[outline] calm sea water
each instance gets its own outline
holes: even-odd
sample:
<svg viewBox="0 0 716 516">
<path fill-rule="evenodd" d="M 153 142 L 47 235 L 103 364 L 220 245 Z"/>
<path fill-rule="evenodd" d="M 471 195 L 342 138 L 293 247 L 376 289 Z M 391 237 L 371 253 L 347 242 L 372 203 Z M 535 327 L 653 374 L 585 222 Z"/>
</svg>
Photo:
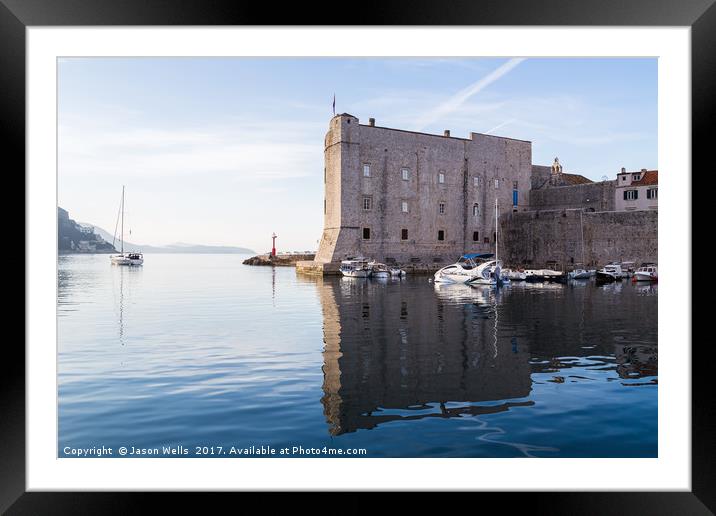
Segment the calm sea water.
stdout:
<svg viewBox="0 0 716 516">
<path fill-rule="evenodd" d="M 172 456 L 168 448 L 217 457 L 257 457 L 262 450 L 290 448 L 290 456 L 314 456 L 317 451 L 364 449 L 366 457 L 657 457 L 657 286 L 623 283 L 600 286 L 585 282 L 563 285 L 517 284 L 501 289 L 434 285 L 425 275 L 398 280 L 301 277 L 293 269 L 243 266 L 241 255 L 146 255 L 143 268 L 112 267 L 106 254 L 59 258 L 58 349 L 59 456 L 75 456 L 78 449 L 112 448 L 114 457 L 121 446 L 159 456 Z"/>
</svg>

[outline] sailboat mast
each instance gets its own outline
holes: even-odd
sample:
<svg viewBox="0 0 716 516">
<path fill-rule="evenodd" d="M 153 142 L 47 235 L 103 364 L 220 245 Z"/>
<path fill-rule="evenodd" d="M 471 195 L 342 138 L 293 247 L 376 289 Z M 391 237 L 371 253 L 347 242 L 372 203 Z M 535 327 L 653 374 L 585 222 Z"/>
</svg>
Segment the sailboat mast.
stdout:
<svg viewBox="0 0 716 516">
<path fill-rule="evenodd" d="M 580 210 L 580 225 L 581 237 L 582 259 L 582 265 L 586 268 L 585 258 L 584 247 L 583 223 L 583 212 L 584 211 Z"/>
<path fill-rule="evenodd" d="M 124 236 L 124 205 L 125 191 L 125 187 L 123 184 L 122 199 L 122 209 L 121 230 L 121 254 L 124 254 L 123 250 Z"/>
<path fill-rule="evenodd" d="M 499 260 L 498 259 L 498 200 L 496 196 L 495 203 L 495 261 Z"/>
</svg>

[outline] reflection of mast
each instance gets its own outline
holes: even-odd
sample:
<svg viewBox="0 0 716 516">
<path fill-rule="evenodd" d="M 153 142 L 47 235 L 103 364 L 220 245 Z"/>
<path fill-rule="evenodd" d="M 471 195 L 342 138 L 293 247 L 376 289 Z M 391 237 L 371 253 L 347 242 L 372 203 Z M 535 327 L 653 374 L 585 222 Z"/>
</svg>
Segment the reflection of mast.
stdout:
<svg viewBox="0 0 716 516">
<path fill-rule="evenodd" d="M 119 336 L 120 344 L 124 346 L 124 342 L 123 338 L 124 336 L 123 319 L 123 282 L 124 268 L 120 268 L 120 283 L 119 306 Z"/>
</svg>

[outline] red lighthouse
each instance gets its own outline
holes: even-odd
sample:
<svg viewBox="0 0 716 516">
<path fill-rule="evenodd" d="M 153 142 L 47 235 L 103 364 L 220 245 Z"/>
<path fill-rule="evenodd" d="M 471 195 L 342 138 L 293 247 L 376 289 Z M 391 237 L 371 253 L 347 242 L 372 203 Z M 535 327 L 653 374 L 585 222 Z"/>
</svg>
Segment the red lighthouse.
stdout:
<svg viewBox="0 0 716 516">
<path fill-rule="evenodd" d="M 276 255 L 275 241 L 277 237 L 277 236 L 274 232 L 272 235 L 272 249 L 271 253 L 272 257 L 275 257 Z"/>
</svg>

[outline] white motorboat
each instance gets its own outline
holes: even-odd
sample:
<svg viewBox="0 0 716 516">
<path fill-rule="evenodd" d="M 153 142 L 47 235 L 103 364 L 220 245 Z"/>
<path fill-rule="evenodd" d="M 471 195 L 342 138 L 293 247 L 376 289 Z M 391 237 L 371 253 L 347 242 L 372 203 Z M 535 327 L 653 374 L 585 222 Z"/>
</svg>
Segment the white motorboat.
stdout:
<svg viewBox="0 0 716 516">
<path fill-rule="evenodd" d="M 371 271 L 370 273 L 370 277 L 375 278 L 387 278 L 391 276 L 391 272 L 387 265 L 373 261 L 372 261 L 368 263 Z"/>
<path fill-rule="evenodd" d="M 604 266 L 601 270 L 596 271 L 596 279 L 599 281 L 619 281 L 623 278 L 622 273 L 621 264 L 614 262 Z"/>
<path fill-rule="evenodd" d="M 635 262 L 631 261 L 625 261 L 620 264 L 622 273 L 621 271 L 622 278 L 627 278 L 633 276 L 636 270 L 636 266 Z"/>
<path fill-rule="evenodd" d="M 510 281 L 522 281 L 526 280 L 526 273 L 523 271 L 507 269 L 503 270 L 503 274 L 506 274 Z"/>
<path fill-rule="evenodd" d="M 342 261 L 339 269 L 344 276 L 349 277 L 355 277 L 366 278 L 370 276 L 371 272 L 371 268 L 368 263 L 367 259 L 358 257 L 360 258 L 352 258 Z"/>
<path fill-rule="evenodd" d="M 587 270 L 579 268 L 568 273 L 569 279 L 589 279 L 596 274 L 596 270 Z"/>
<path fill-rule="evenodd" d="M 495 284 L 495 280 L 492 276 L 492 267 L 496 265 L 496 261 L 488 259 L 494 256 L 492 253 L 487 254 L 471 253 L 462 256 L 456 263 L 443 267 L 434 274 L 434 281 L 437 283 L 469 283 L 478 282 L 481 284 Z"/>
<path fill-rule="evenodd" d="M 563 272 L 553 270 L 549 269 L 527 269 L 524 271 L 525 275 L 525 280 L 529 282 L 543 282 L 547 281 L 556 282 L 562 282 L 565 280 L 565 276 Z"/>
<path fill-rule="evenodd" d="M 646 264 L 643 266 L 638 268 L 634 273 L 633 277 L 633 281 L 658 281 L 658 272 L 656 264 Z"/>
<path fill-rule="evenodd" d="M 120 249 L 120 254 L 110 256 L 111 263 L 115 265 L 132 266 L 138 266 L 143 264 L 143 254 L 139 252 L 129 252 L 125 253 L 123 248 L 124 240 L 124 224 L 125 188 L 123 185 L 120 209 L 121 215 L 121 226 Z M 113 239 L 113 247 L 116 237 L 116 228 L 115 230 L 115 239 Z"/>
</svg>

